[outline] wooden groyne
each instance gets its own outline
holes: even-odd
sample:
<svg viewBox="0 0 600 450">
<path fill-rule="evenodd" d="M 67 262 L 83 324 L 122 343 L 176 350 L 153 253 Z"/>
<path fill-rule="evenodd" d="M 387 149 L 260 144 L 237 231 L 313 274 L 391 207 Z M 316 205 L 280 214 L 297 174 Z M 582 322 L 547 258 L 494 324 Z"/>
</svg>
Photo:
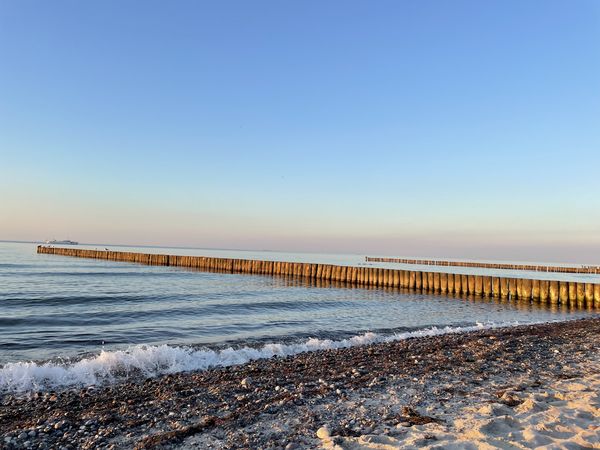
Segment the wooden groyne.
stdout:
<svg viewBox="0 0 600 450">
<path fill-rule="evenodd" d="M 37 247 L 37 253 L 128 262 L 151 265 L 184 267 L 208 271 L 302 277 L 315 280 L 333 281 L 362 286 L 401 288 L 426 293 L 452 294 L 466 296 L 526 300 L 542 304 L 556 305 L 561 304 L 576 308 L 600 309 L 600 284 L 578 282 L 460 274 L 365 267 L 346 266 L 326 264 L 272 261 L 192 256 L 171 255 L 84 249 L 40 246 Z"/>
<path fill-rule="evenodd" d="M 560 266 L 538 265 L 515 264 L 505 263 L 490 263 L 462 261 L 434 260 L 376 257 L 366 257 L 366 262 L 387 263 L 396 263 L 416 265 L 425 265 L 449 267 L 463 267 L 492 269 L 515 270 L 533 271 L 538 272 L 545 272 L 589 274 L 600 274 L 600 266 L 582 266 L 576 267 Z"/>
</svg>

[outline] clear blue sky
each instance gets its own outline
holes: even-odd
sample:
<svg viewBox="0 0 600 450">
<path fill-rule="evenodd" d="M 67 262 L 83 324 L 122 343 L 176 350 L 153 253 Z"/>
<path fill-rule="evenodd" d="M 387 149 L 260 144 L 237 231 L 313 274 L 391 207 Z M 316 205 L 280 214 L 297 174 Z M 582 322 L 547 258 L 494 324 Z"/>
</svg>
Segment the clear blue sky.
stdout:
<svg viewBox="0 0 600 450">
<path fill-rule="evenodd" d="M 122 243 L 491 258 L 600 261 L 600 1 L 554 1 L 222 1 L 53 1 L 1 0 L 0 13 L 0 239 L 72 238 L 83 242 Z"/>
</svg>

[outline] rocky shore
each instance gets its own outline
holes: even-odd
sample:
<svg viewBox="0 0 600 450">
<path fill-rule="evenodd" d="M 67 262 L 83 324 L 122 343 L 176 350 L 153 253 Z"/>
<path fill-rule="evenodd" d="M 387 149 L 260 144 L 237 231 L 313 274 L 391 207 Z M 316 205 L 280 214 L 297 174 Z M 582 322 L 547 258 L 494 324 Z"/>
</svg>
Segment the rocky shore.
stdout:
<svg viewBox="0 0 600 450">
<path fill-rule="evenodd" d="M 186 373 L 87 389 L 33 393 L 25 396 L 5 395 L 0 398 L 0 448 L 61 449 L 171 448 L 260 449 L 341 448 L 446 448 L 453 445 L 477 448 L 498 442 L 508 449 L 560 444 L 570 448 L 600 448 L 600 406 L 598 394 L 598 375 L 600 368 L 600 318 L 427 337 L 360 347 L 304 353 L 292 357 L 260 360 L 239 366 Z"/>
</svg>

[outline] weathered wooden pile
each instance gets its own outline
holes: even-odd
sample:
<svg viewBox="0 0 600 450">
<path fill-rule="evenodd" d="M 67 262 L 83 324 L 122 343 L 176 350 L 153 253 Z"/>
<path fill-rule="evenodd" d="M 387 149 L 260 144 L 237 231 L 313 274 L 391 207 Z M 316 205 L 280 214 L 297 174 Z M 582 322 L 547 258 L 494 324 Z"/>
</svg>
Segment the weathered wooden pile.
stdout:
<svg viewBox="0 0 600 450">
<path fill-rule="evenodd" d="M 37 249 L 38 253 L 129 262 L 150 265 L 173 266 L 192 268 L 208 271 L 302 277 L 316 280 L 335 281 L 356 285 L 380 287 L 403 288 L 428 293 L 452 294 L 469 296 L 503 298 L 527 300 L 542 304 L 561 304 L 579 308 L 600 308 L 600 284 L 551 280 L 419 271 L 309 263 L 272 261 L 173 255 L 51 247 L 39 245 Z"/>
<path fill-rule="evenodd" d="M 468 261 L 429 260 L 425 259 L 392 258 L 386 257 L 366 257 L 366 262 L 387 263 L 396 263 L 418 265 L 425 265 L 455 267 L 466 267 L 511 270 L 520 270 L 542 272 L 573 273 L 590 274 L 600 274 L 600 266 L 580 266 L 576 267 L 526 264 L 498 263 L 491 263 Z"/>
</svg>

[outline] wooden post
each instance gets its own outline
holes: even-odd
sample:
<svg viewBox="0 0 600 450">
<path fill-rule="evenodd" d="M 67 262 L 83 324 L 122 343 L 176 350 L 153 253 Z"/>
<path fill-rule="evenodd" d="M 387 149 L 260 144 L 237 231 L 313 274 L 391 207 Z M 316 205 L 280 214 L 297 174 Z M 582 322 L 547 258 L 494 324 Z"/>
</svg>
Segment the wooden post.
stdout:
<svg viewBox="0 0 600 450">
<path fill-rule="evenodd" d="M 467 291 L 469 295 L 474 295 L 475 293 L 476 284 L 475 277 L 474 275 L 468 275 L 468 291 Z"/>
<path fill-rule="evenodd" d="M 405 270 L 401 270 L 400 273 L 400 287 L 405 289 L 408 288 L 408 272 Z"/>
<path fill-rule="evenodd" d="M 541 280 L 540 282 L 539 297 L 539 302 L 542 304 L 546 304 L 548 303 L 549 291 L 549 281 L 547 280 Z"/>
<path fill-rule="evenodd" d="M 537 303 L 539 302 L 540 298 L 540 280 L 533 280 L 532 283 L 532 291 L 531 296 L 533 301 Z"/>
<path fill-rule="evenodd" d="M 498 277 L 493 277 L 492 280 L 492 287 L 493 297 L 496 298 L 500 298 L 501 293 L 500 284 L 500 278 Z"/>
<path fill-rule="evenodd" d="M 377 269 L 373 268 L 369 268 L 369 280 L 368 284 L 372 286 L 375 285 L 376 281 L 376 273 Z"/>
<path fill-rule="evenodd" d="M 352 283 L 353 271 L 353 267 L 349 266 L 342 266 L 342 269 L 341 274 L 343 282 L 348 283 Z"/>
<path fill-rule="evenodd" d="M 491 297 L 492 295 L 492 278 L 489 276 L 483 276 L 483 295 L 486 297 Z"/>
<path fill-rule="evenodd" d="M 570 307 L 574 307 L 576 306 L 577 298 L 577 283 L 573 282 L 568 282 L 569 301 L 568 303 Z"/>
<path fill-rule="evenodd" d="M 462 277 L 459 273 L 455 273 L 454 276 L 454 293 L 457 295 L 462 295 Z"/>
<path fill-rule="evenodd" d="M 531 300 L 532 290 L 532 280 L 530 279 L 523 279 L 522 282 L 522 299 L 529 301 Z"/>
<path fill-rule="evenodd" d="M 593 307 L 594 301 L 594 285 L 591 283 L 585 283 L 585 303 L 587 307 Z"/>
<path fill-rule="evenodd" d="M 378 268 L 375 268 L 373 269 L 374 273 L 374 279 L 373 286 L 377 287 L 381 286 L 382 279 L 383 273 L 382 269 Z"/>
<path fill-rule="evenodd" d="M 319 279 L 319 264 L 311 264 L 312 268 L 310 270 L 310 274 L 313 279 Z M 358 271 L 356 267 L 354 267 L 354 277 L 358 277 Z"/>
<path fill-rule="evenodd" d="M 441 280 L 440 273 L 438 272 L 433 273 L 434 277 L 433 283 L 434 289 L 432 289 L 436 292 L 439 292 L 441 288 Z"/>
<path fill-rule="evenodd" d="M 416 272 L 414 271 L 410 271 L 409 274 L 409 289 L 410 289 L 414 290 L 416 286 Z"/>
<path fill-rule="evenodd" d="M 340 279 L 340 266 L 334 265 L 332 266 L 331 277 L 331 281 L 339 281 Z"/>
<path fill-rule="evenodd" d="M 442 294 L 446 294 L 448 291 L 448 274 L 446 273 L 441 273 L 440 276 L 440 291 Z"/>
<path fill-rule="evenodd" d="M 421 290 L 422 288 L 422 272 L 418 271 L 415 275 L 415 289 L 417 290 Z"/>
<path fill-rule="evenodd" d="M 346 281 L 346 270 L 347 270 L 346 266 L 339 266 L 340 268 L 339 275 L 338 273 L 339 279 L 339 280 L 341 283 L 345 283 Z"/>
<path fill-rule="evenodd" d="M 367 272 L 368 280 L 366 284 L 370 286 L 372 286 L 376 283 L 377 269 L 375 268 L 369 267 L 368 269 L 367 267 Z"/>
<path fill-rule="evenodd" d="M 325 280 L 327 281 L 331 281 L 333 266 L 328 264 L 324 267 L 326 267 L 325 274 Z"/>
<path fill-rule="evenodd" d="M 523 297 L 523 279 L 520 279 L 520 278 L 516 280 L 516 287 L 517 293 L 516 291 L 516 296 L 518 299 L 522 299 Z"/>
<path fill-rule="evenodd" d="M 308 263 L 301 263 L 300 272 L 302 277 L 305 278 L 309 278 L 310 276 L 310 264 Z M 262 273 L 268 273 L 268 261 L 267 264 L 263 266 L 264 272 Z"/>
<path fill-rule="evenodd" d="M 316 273 L 316 279 L 321 280 L 323 277 L 323 266 L 322 264 L 318 264 L 317 266 Z"/>
<path fill-rule="evenodd" d="M 455 291 L 455 274 L 451 273 L 449 273 L 447 277 L 447 290 L 448 294 L 453 294 Z"/>
<path fill-rule="evenodd" d="M 513 278 L 509 278 L 509 298 L 513 300 L 517 299 L 517 279 Z"/>
<path fill-rule="evenodd" d="M 340 277 L 340 281 L 345 283 L 349 281 L 349 269 L 351 269 L 351 268 L 346 266 L 342 266 L 341 269 Z"/>
<path fill-rule="evenodd" d="M 386 281 L 384 282 L 386 283 L 385 286 L 390 287 L 392 287 L 394 282 L 394 270 L 392 269 L 383 269 L 387 272 L 385 276 Z"/>
<path fill-rule="evenodd" d="M 559 282 L 559 296 L 560 302 L 564 305 L 568 305 L 569 301 L 569 293 L 568 282 L 564 282 L 563 281 Z"/>
<path fill-rule="evenodd" d="M 579 308 L 583 308 L 585 305 L 585 284 L 583 283 L 576 283 L 576 303 Z"/>
<path fill-rule="evenodd" d="M 394 269 L 393 272 L 393 277 L 392 285 L 394 288 L 398 288 L 400 284 L 400 274 L 399 270 Z"/>
<path fill-rule="evenodd" d="M 390 277 L 389 279 L 390 274 L 389 269 L 384 269 L 383 280 L 383 286 L 388 287 L 390 284 Z"/>
<path fill-rule="evenodd" d="M 559 286 L 557 281 L 553 280 L 549 282 L 549 295 L 550 303 L 553 305 L 557 305 L 559 301 Z"/>
<path fill-rule="evenodd" d="M 475 278 L 475 290 L 474 292 L 476 296 L 481 297 L 483 292 L 483 280 L 482 276 L 476 275 Z"/>
<path fill-rule="evenodd" d="M 398 272 L 394 269 L 389 269 L 389 286 L 393 288 L 398 286 L 395 283 L 396 276 L 396 272 Z"/>
</svg>

